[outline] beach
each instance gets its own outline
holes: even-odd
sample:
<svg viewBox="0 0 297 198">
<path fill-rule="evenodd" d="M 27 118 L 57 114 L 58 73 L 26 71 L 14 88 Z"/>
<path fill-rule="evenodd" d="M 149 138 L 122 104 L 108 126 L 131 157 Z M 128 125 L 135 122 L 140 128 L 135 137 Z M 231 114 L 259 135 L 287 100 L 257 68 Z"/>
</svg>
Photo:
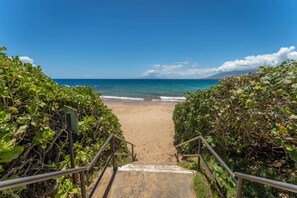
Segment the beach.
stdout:
<svg viewBox="0 0 297 198">
<path fill-rule="evenodd" d="M 176 162 L 175 157 L 171 155 L 175 152 L 175 148 L 173 144 L 174 138 L 174 127 L 172 119 L 172 113 L 176 103 L 171 102 L 169 103 L 163 103 L 127 102 L 105 101 L 105 103 L 116 115 L 119 119 L 120 124 L 121 124 L 125 139 L 135 144 L 136 144 L 135 152 L 137 153 L 137 163 L 144 164 L 175 164 Z"/>
<path fill-rule="evenodd" d="M 184 102 L 188 93 L 192 93 L 198 90 L 203 90 L 218 84 L 219 80 L 209 79 L 54 79 L 58 85 L 68 87 L 89 87 L 96 92 L 107 106 L 111 108 L 113 112 L 119 119 L 123 133 L 126 139 L 137 145 L 135 149 L 137 155 L 138 163 L 147 164 L 176 164 L 176 159 L 172 154 L 176 151 L 173 145 L 174 139 L 174 125 L 172 120 L 172 116 L 174 108 L 177 103 Z"/>
</svg>

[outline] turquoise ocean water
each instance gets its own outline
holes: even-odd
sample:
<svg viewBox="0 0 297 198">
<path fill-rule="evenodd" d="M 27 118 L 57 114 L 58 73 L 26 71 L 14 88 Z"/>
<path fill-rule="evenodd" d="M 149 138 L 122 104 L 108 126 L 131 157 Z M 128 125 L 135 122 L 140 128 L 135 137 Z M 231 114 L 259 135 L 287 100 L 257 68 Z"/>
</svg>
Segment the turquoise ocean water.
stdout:
<svg viewBox="0 0 297 198">
<path fill-rule="evenodd" d="M 187 92 L 193 92 L 199 89 L 206 89 L 214 85 L 218 84 L 218 80 L 180 80 L 140 79 L 54 79 L 59 85 L 70 86 L 89 86 L 96 91 L 101 93 L 103 98 L 108 99 L 131 100 L 161 101 L 175 101 L 184 100 Z"/>
</svg>

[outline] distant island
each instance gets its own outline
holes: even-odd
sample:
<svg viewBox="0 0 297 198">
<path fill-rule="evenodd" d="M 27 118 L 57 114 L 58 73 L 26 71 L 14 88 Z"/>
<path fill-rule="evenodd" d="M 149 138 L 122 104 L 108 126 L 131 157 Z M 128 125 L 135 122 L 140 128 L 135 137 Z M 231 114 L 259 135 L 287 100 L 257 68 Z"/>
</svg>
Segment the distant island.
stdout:
<svg viewBox="0 0 297 198">
<path fill-rule="evenodd" d="M 217 80 L 224 79 L 230 77 L 239 76 L 250 73 L 254 73 L 258 70 L 241 70 L 243 71 L 237 71 L 223 72 L 204 78 L 207 79 L 213 79 Z"/>
</svg>

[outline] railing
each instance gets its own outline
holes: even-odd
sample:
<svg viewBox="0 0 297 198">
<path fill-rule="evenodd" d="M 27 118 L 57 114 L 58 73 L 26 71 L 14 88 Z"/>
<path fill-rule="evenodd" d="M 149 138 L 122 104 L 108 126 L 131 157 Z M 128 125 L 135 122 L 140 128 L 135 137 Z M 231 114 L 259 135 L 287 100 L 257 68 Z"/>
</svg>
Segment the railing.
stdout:
<svg viewBox="0 0 297 198">
<path fill-rule="evenodd" d="M 214 180 L 219 192 L 222 197 L 226 197 L 226 196 L 223 192 L 221 187 L 215 176 L 208 165 L 206 161 L 202 156 L 201 154 L 202 142 L 206 147 L 221 165 L 224 168 L 237 184 L 237 193 L 236 198 L 241 198 L 242 197 L 243 183 L 244 180 L 249 180 L 249 181 L 258 183 L 270 186 L 287 191 L 297 193 L 297 185 L 290 184 L 269 179 L 250 175 L 242 173 L 234 172 L 232 171 L 220 157 L 212 148 L 202 136 L 198 136 L 175 146 L 178 147 L 176 148 L 181 147 L 181 146 L 194 141 L 198 141 L 198 149 L 197 154 L 179 154 L 177 151 L 176 155 L 177 161 L 179 160 L 178 156 L 185 157 L 198 157 L 197 170 L 197 171 L 202 170 L 200 166 L 201 162 L 202 161 L 208 172 Z"/>
<path fill-rule="evenodd" d="M 11 180 L 4 181 L 0 182 L 0 191 L 30 184 L 48 180 L 56 178 L 62 176 L 79 173 L 80 175 L 81 198 L 86 198 L 87 196 L 85 184 L 85 178 L 90 172 L 94 167 L 99 158 L 109 143 L 111 143 L 111 154 L 108 159 L 101 172 L 95 184 L 88 197 L 92 197 L 98 185 L 102 178 L 104 173 L 111 161 L 112 161 L 112 165 L 114 170 L 117 168 L 115 158 L 115 156 L 119 155 L 124 156 L 124 155 L 129 156 L 129 154 L 123 153 L 115 153 L 115 140 L 123 141 L 131 145 L 132 149 L 131 156 L 133 162 L 137 156 L 134 153 L 134 149 L 135 145 L 115 135 L 110 135 L 106 141 L 93 159 L 87 167 L 83 167 L 75 168 L 59 171 L 52 172 L 48 173 L 25 177 Z"/>
</svg>

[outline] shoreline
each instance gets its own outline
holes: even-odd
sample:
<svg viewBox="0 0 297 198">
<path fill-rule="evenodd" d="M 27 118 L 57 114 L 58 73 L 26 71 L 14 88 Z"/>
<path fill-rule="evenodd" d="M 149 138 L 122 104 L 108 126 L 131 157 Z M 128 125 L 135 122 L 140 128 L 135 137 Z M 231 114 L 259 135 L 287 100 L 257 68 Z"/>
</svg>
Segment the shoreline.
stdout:
<svg viewBox="0 0 297 198">
<path fill-rule="evenodd" d="M 101 98 L 105 105 L 110 106 L 126 105 L 131 106 L 174 106 L 179 103 L 183 102 L 185 101 L 161 101 L 143 100 L 133 100 L 115 99 L 109 99 Z"/>
</svg>

